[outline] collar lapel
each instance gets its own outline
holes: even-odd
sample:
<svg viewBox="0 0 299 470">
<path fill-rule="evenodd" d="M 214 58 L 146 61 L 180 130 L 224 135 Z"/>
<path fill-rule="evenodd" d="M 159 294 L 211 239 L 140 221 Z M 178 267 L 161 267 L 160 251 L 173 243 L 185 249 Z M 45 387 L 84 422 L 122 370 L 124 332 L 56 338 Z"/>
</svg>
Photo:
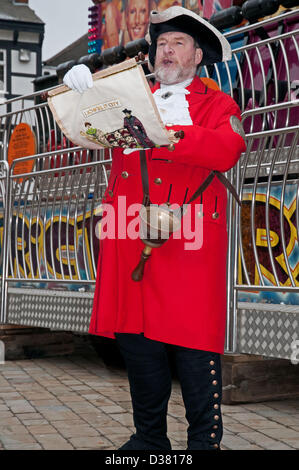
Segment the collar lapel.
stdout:
<svg viewBox="0 0 299 470">
<path fill-rule="evenodd" d="M 187 89 L 191 93 L 188 95 L 186 95 L 186 98 L 189 103 L 190 106 L 195 105 L 207 97 L 208 88 L 201 80 L 198 76 L 195 76 L 193 80 Z"/>
<path fill-rule="evenodd" d="M 207 86 L 202 82 L 200 78 L 196 75 L 191 83 L 186 89 L 192 93 L 199 94 L 206 94 L 207 92 Z"/>
</svg>

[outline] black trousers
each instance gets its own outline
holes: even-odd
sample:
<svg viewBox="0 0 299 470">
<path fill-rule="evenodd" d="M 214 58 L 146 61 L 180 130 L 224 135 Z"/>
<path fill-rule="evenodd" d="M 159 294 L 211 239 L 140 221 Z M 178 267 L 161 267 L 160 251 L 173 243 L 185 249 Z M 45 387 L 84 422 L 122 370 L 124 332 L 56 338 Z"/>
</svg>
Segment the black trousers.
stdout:
<svg viewBox="0 0 299 470">
<path fill-rule="evenodd" d="M 189 424 L 187 432 L 188 450 L 218 450 L 223 431 L 221 412 L 221 395 L 222 388 L 220 355 L 216 353 L 170 345 L 146 338 L 142 335 L 118 333 L 116 339 L 120 350 L 126 364 L 131 393 L 134 421 L 136 432 L 119 450 L 171 450 L 171 445 L 167 435 L 167 411 L 171 390 L 172 377 L 169 359 L 169 352 L 173 355 L 186 411 L 186 418 Z"/>
</svg>

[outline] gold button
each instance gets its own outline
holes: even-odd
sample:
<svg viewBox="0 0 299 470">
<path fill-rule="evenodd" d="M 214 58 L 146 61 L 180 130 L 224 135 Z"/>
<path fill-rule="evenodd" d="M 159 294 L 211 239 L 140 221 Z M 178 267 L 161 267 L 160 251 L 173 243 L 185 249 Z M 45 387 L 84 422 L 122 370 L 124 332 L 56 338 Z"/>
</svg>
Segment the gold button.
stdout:
<svg viewBox="0 0 299 470">
<path fill-rule="evenodd" d="M 219 394 L 217 393 L 216 393 L 212 396 L 215 398 L 219 398 Z"/>
<path fill-rule="evenodd" d="M 217 415 L 215 415 L 214 418 L 216 421 L 219 420 L 219 416 Z"/>
<path fill-rule="evenodd" d="M 213 429 L 218 429 L 218 425 L 213 425 Z"/>
<path fill-rule="evenodd" d="M 155 178 L 154 181 L 155 184 L 161 184 L 162 182 L 161 178 L 157 177 L 159 178 Z"/>
<path fill-rule="evenodd" d="M 213 438 L 217 437 L 216 436 L 216 434 L 215 433 L 211 433 L 210 437 Z"/>
<path fill-rule="evenodd" d="M 218 448 L 218 444 L 214 444 L 213 446 L 214 448 Z"/>
<path fill-rule="evenodd" d="M 209 364 L 213 366 L 215 363 L 212 359 Z"/>
<path fill-rule="evenodd" d="M 213 385 L 217 385 L 218 381 L 217 383 L 217 380 L 213 380 L 212 383 Z"/>
<path fill-rule="evenodd" d="M 219 407 L 218 403 L 217 405 L 216 403 L 214 406 L 214 409 L 218 409 Z"/>
<path fill-rule="evenodd" d="M 108 193 L 111 198 L 113 195 L 113 191 L 111 190 L 109 190 Z"/>
<path fill-rule="evenodd" d="M 218 212 L 214 212 L 212 215 L 213 220 L 214 219 L 218 219 L 219 215 L 219 213 Z"/>
<path fill-rule="evenodd" d="M 217 374 L 216 373 L 216 371 L 215 370 L 211 370 L 210 374 L 211 373 L 213 375 Z"/>
<path fill-rule="evenodd" d="M 122 178 L 126 179 L 126 177 L 127 179 L 129 175 L 127 171 L 123 171 L 121 174 Z"/>
</svg>

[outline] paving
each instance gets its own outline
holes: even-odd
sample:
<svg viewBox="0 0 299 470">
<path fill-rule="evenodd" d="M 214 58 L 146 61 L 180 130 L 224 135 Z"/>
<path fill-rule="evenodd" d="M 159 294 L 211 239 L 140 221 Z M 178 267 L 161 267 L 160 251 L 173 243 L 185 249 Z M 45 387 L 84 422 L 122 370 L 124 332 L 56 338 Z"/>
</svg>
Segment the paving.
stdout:
<svg viewBox="0 0 299 470">
<path fill-rule="evenodd" d="M 129 388 L 125 370 L 117 365 L 108 365 L 95 353 L 77 353 L 67 356 L 38 359 L 7 361 L 0 366 L 0 450 L 77 450 L 82 449 L 115 450 L 127 440 L 134 430 Z M 224 432 L 221 450 L 292 450 L 299 449 L 299 399 L 237 405 L 222 405 Z M 187 424 L 179 384 L 174 380 L 173 388 L 168 411 L 168 434 L 174 450 L 185 450 Z"/>
</svg>

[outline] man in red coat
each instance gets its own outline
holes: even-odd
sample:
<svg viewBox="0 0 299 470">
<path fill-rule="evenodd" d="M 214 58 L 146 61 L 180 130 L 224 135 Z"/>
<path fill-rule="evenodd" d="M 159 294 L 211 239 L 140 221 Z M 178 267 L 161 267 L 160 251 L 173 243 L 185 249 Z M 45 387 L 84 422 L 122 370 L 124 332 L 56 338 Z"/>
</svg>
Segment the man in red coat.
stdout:
<svg viewBox="0 0 299 470">
<path fill-rule="evenodd" d="M 226 216 L 227 190 L 216 176 L 199 199 L 191 202 L 184 217 L 189 228 L 178 236 L 174 235 L 160 247 L 153 249 L 141 282 L 133 282 L 131 275 L 140 258 L 140 253 L 144 246 L 139 238 L 123 234 L 101 240 L 94 304 L 89 333 L 116 339 L 125 360 L 128 372 L 136 432 L 120 450 L 169 450 L 171 445 L 167 435 L 167 408 L 171 390 L 171 375 L 167 353 L 172 349 L 182 390 L 188 424 L 188 450 L 219 449 L 222 436 L 221 401 L 221 355 L 224 349 L 226 310 L 226 272 L 227 238 Z M 172 152 L 165 148 L 146 150 L 150 201 L 155 204 L 169 203 L 181 205 L 188 201 L 212 171 L 225 172 L 235 165 L 245 147 L 239 108 L 231 98 L 220 91 L 209 89 L 196 74 L 197 67 L 229 59 L 231 55 L 230 46 L 224 37 L 207 22 L 192 12 L 180 7 L 172 7 L 162 12 L 152 12 L 150 17 L 149 42 L 149 65 L 154 71 L 157 82 L 152 91 L 162 119 L 167 128 L 173 131 L 184 130 L 184 138 L 179 141 Z M 109 183 L 103 199 L 104 208 L 114 208 L 116 215 L 116 234 L 121 233 L 125 198 L 126 207 L 142 202 L 143 192 L 138 151 L 128 154 L 120 149 L 115 149 Z M 81 84 L 81 90 L 93 84 L 89 72 L 77 65 L 65 76 L 65 83 L 75 89 L 73 81 Z M 129 229 L 137 214 L 128 211 L 124 226 Z"/>
</svg>

